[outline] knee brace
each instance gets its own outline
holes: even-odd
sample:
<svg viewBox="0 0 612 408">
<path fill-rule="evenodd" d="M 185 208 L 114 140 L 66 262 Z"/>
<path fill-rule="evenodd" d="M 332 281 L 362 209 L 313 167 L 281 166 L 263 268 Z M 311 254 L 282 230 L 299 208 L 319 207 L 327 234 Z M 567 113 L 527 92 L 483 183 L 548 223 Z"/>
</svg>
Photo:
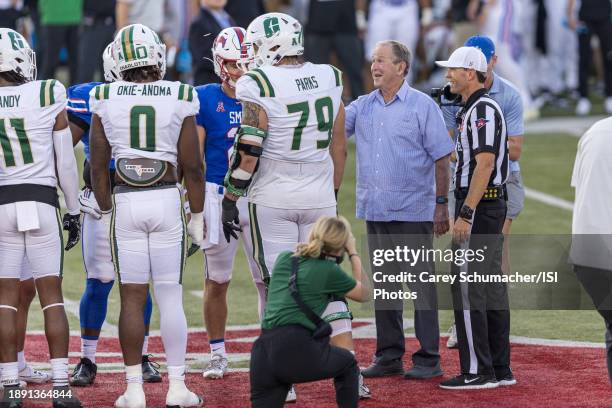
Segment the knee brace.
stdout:
<svg viewBox="0 0 612 408">
<path fill-rule="evenodd" d="M 344 333 L 352 331 L 352 315 L 345 301 L 339 300 L 335 300 L 330 302 L 322 314 L 322 319 L 329 323 L 332 328 L 332 332 L 331 337 Z"/>
<path fill-rule="evenodd" d="M 97 279 L 89 278 L 91 279 L 87 279 L 85 290 L 81 299 L 79 310 L 81 328 L 86 328 L 100 331 L 106 317 L 107 311 L 108 297 L 113 285 L 114 281 L 112 281 L 105 283 Z"/>
</svg>

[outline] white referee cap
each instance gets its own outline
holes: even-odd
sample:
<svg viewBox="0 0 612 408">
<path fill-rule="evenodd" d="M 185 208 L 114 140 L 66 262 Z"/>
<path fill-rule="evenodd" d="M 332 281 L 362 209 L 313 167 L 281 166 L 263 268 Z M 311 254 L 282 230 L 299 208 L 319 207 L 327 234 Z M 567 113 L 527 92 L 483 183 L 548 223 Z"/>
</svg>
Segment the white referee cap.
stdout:
<svg viewBox="0 0 612 408">
<path fill-rule="evenodd" d="M 486 57 L 480 49 L 473 47 L 462 46 L 464 47 L 457 48 L 451 55 L 448 61 L 435 61 L 438 66 L 449 68 L 458 68 L 473 69 L 480 72 L 485 73 L 487 72 L 487 64 Z"/>
</svg>

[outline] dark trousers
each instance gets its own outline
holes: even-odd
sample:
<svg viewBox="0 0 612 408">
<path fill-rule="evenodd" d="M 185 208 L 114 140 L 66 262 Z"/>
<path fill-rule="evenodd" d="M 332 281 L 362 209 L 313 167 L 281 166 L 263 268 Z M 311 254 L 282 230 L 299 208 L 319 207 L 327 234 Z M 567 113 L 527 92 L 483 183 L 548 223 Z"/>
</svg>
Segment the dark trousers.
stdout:
<svg viewBox="0 0 612 408">
<path fill-rule="evenodd" d="M 290 325 L 267 330 L 263 330 L 261 335 L 254 343 L 251 354 L 250 366 L 251 406 L 255 408 L 279 408 L 284 406 L 286 396 L 291 384 L 295 384 L 316 381 L 333 378 L 336 392 L 336 400 L 339 407 L 344 408 L 353 408 L 358 406 L 359 369 L 354 356 L 347 350 L 330 345 L 328 338 L 317 340 L 313 339 L 311 331 L 299 325 Z"/>
<path fill-rule="evenodd" d="M 85 17 L 80 28 L 80 39 L 78 47 L 78 70 L 75 82 L 80 84 L 93 81 L 96 70 L 100 73 L 100 80 L 104 81 L 102 55 L 106 47 L 113 39 L 113 35 L 115 31 L 115 22 L 113 18 L 109 17 L 105 19 L 95 19 Z"/>
<path fill-rule="evenodd" d="M 579 280 L 591 298 L 597 310 L 604 320 L 606 328 L 605 337 L 607 364 L 609 380 L 612 384 L 612 300 L 610 296 L 612 292 L 612 270 L 606 270 L 576 265 L 574 269 Z"/>
<path fill-rule="evenodd" d="M 363 82 L 361 72 L 363 60 L 361 43 L 359 39 L 356 35 L 339 33 L 320 34 L 310 33 L 305 36 L 305 47 L 307 54 L 307 59 L 312 62 L 318 64 L 325 64 L 329 63 L 332 49 L 334 50 L 342 66 L 340 67 L 346 74 L 350 84 L 351 94 L 352 99 L 355 99 L 363 94 Z"/>
<path fill-rule="evenodd" d="M 420 348 L 412 356 L 413 364 L 417 366 L 433 367 L 438 366 L 440 361 L 439 348 L 439 331 L 436 284 L 417 282 L 411 284 L 409 290 L 417 293 L 417 298 L 414 302 L 415 309 L 414 316 L 416 336 L 420 344 Z M 416 249 L 423 247 L 427 249 L 433 248 L 433 222 L 379 222 L 367 221 L 368 244 L 371 255 L 375 249 L 393 249 L 398 246 Z M 405 352 L 405 340 L 403 326 L 403 300 L 393 301 L 385 300 L 375 302 L 375 316 L 377 336 L 377 342 L 375 358 L 377 362 L 385 362 L 402 358 Z M 402 272 L 427 272 L 435 275 L 435 269 L 433 263 L 425 263 L 419 262 L 413 267 L 405 263 L 392 262 L 379 269 L 386 275 L 398 275 Z M 403 283 L 384 283 L 374 282 L 374 287 L 392 291 L 405 290 Z"/>
<path fill-rule="evenodd" d="M 461 373 L 495 375 L 500 379 L 510 372 L 510 346 L 509 342 L 510 326 L 510 317 L 507 287 L 506 283 L 459 283 L 459 276 L 451 288 L 452 292 L 459 350 Z M 482 276 L 503 274 L 501 266 L 503 243 L 502 230 L 506 214 L 506 201 L 502 199 L 491 201 L 481 201 L 475 211 L 469 243 L 469 248 L 475 251 L 484 249 L 484 260 L 461 264 L 453 263 L 453 273 L 458 274 L 464 272 L 471 274 L 475 272 Z M 455 218 L 456 218 L 465 200 L 456 200 Z M 453 245 L 454 250 L 461 249 L 457 245 Z M 468 245 L 464 244 L 461 248 L 466 250 Z"/>
<path fill-rule="evenodd" d="M 79 27 L 76 25 L 41 25 L 42 32 L 41 39 L 44 52 L 40 73 L 41 79 L 50 79 L 55 77 L 55 72 L 60 62 L 60 50 L 65 46 L 68 52 L 68 59 L 70 78 L 70 84 L 74 83 L 77 75 L 78 55 Z M 98 54 L 98 58 L 101 58 L 101 54 Z"/>
<path fill-rule="evenodd" d="M 612 20 L 606 19 L 601 21 L 586 21 L 586 31 L 579 33 L 578 37 L 579 41 L 579 90 L 581 97 L 588 97 L 589 92 L 588 85 L 588 80 L 590 68 L 592 64 L 592 57 L 591 38 L 594 33 L 599 39 L 604 68 L 605 92 L 607 97 L 612 97 Z"/>
</svg>

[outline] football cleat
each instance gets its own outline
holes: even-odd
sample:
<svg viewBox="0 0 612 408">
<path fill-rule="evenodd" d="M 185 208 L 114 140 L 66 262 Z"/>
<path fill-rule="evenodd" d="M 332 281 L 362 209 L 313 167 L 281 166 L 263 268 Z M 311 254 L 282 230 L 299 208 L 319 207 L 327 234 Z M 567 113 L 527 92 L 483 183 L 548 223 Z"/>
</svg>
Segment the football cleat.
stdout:
<svg viewBox="0 0 612 408">
<path fill-rule="evenodd" d="M 37 370 L 33 368 L 29 365 L 26 365 L 26 367 L 19 371 L 19 377 L 20 381 L 23 381 L 27 383 L 33 383 L 38 384 L 45 383 L 51 380 L 51 375 L 46 372 Z"/>
<path fill-rule="evenodd" d="M 364 380 L 362 375 L 360 373 L 359 378 L 359 399 L 368 399 L 372 397 L 372 394 L 366 384 L 365 386 Z"/>
<path fill-rule="evenodd" d="M 138 383 L 128 383 L 126 391 L 115 401 L 115 408 L 146 408 L 146 399 L 142 384 Z"/>
<path fill-rule="evenodd" d="M 83 406 L 81 402 L 76 397 L 76 396 L 69 386 L 61 386 L 57 387 L 53 386 L 53 394 L 58 396 L 53 398 L 52 408 L 82 408 Z"/>
<path fill-rule="evenodd" d="M 213 354 L 208 364 L 203 372 L 203 377 L 207 379 L 222 379 L 224 375 L 227 371 L 228 366 L 228 362 L 227 358 L 222 356 L 218 354 Z"/>
<path fill-rule="evenodd" d="M 198 407 L 204 404 L 203 399 L 196 394 L 190 391 L 185 385 L 183 381 L 172 381 L 171 381 L 166 398 L 166 408 L 175 408 Z"/>
<path fill-rule="evenodd" d="M 285 401 L 287 403 L 294 403 L 297 401 L 297 397 L 295 389 L 293 385 L 292 384 L 287 394 Z"/>
<path fill-rule="evenodd" d="M 162 377 L 159 371 L 160 365 L 156 362 L 152 361 L 149 359 L 151 355 L 142 355 L 142 369 L 143 381 L 149 383 L 154 383 L 162 381 Z"/>
<path fill-rule="evenodd" d="M 97 365 L 87 358 L 81 358 L 80 362 L 75 366 L 72 376 L 70 378 L 70 384 L 73 386 L 88 386 L 93 384 L 95 380 L 97 372 Z"/>
</svg>

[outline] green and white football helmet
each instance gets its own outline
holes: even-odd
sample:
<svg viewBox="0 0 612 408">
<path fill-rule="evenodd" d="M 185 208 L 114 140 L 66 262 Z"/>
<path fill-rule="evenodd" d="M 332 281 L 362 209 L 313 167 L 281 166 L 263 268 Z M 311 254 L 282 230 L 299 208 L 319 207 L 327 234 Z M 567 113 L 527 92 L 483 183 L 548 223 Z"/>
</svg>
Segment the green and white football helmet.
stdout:
<svg viewBox="0 0 612 408">
<path fill-rule="evenodd" d="M 113 43 L 113 51 L 117 69 L 120 76 L 122 72 L 135 68 L 147 66 L 156 66 L 162 71 L 162 78 L 165 74 L 166 66 L 166 48 L 157 34 L 149 28 L 141 24 L 132 24 L 121 29 L 116 36 Z"/>
<path fill-rule="evenodd" d="M 119 74 L 116 67 L 116 63 L 113 53 L 114 55 L 113 41 L 107 45 L 102 55 L 103 61 L 104 78 L 108 83 L 120 80 Z"/>
<path fill-rule="evenodd" d="M 23 76 L 28 81 L 35 80 L 37 71 L 35 53 L 22 35 L 12 29 L 4 28 L 0 28 L 0 72 L 7 72 L 14 71 Z"/>
<path fill-rule="evenodd" d="M 303 29 L 300 23 L 294 18 L 286 14 L 280 13 L 268 13 L 260 16 L 253 20 L 248 27 L 245 42 L 245 46 L 250 49 L 248 53 L 252 58 L 250 68 L 256 68 L 265 65 L 276 65 L 283 57 L 290 56 L 298 56 L 304 54 L 303 35 Z"/>
</svg>

